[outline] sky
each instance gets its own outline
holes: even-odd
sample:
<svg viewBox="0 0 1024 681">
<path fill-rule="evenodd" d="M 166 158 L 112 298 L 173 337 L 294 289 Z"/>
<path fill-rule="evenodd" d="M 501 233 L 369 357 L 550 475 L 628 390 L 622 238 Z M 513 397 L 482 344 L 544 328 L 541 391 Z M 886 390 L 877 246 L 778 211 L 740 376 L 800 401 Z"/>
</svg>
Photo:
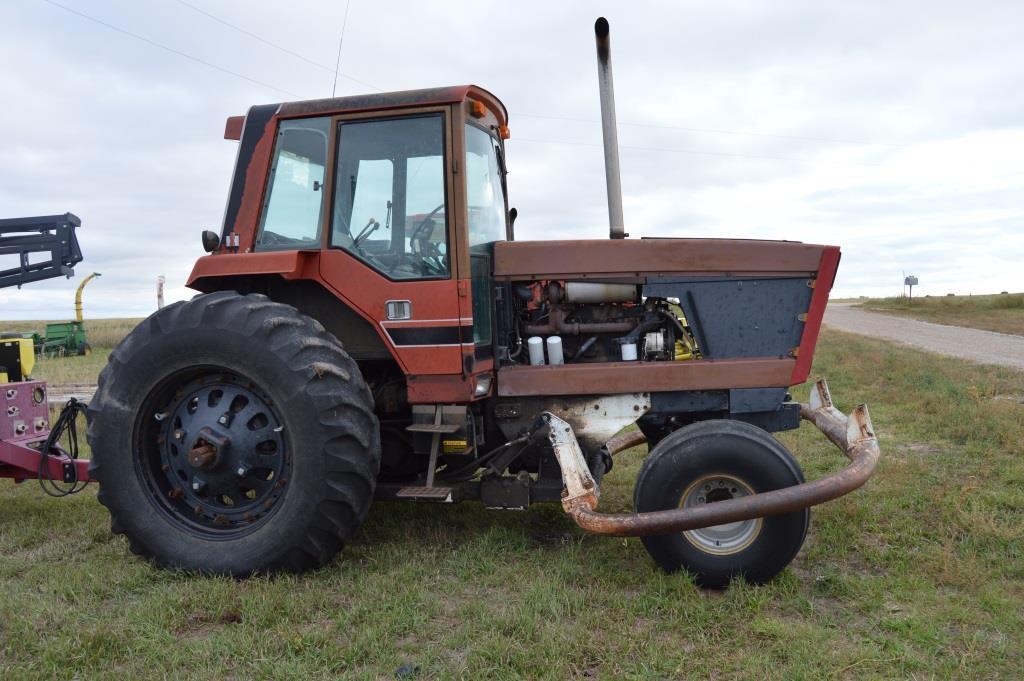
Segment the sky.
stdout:
<svg viewBox="0 0 1024 681">
<path fill-rule="evenodd" d="M 626 229 L 633 236 L 786 239 L 840 245 L 844 254 L 832 296 L 898 295 L 905 273 L 919 276 L 915 295 L 1024 291 L 1024 2 L 533 2 L 446 2 L 352 1 L 267 3 L 232 0 L 5 0 L 0 3 L 0 218 L 72 212 L 83 219 L 79 237 L 85 257 L 73 277 L 0 290 L 0 319 L 70 318 L 75 286 L 90 271 L 103 273 L 85 291 L 87 317 L 144 316 L 156 308 L 155 277 L 166 275 L 168 302 L 193 295 L 184 285 L 206 227 L 219 231 L 238 143 L 223 140 L 224 120 L 254 104 L 329 96 L 343 27 L 337 95 L 474 83 L 497 94 L 510 110 L 509 202 L 519 210 L 516 239 L 605 238 L 608 232 L 593 26 L 596 16 L 607 16 L 611 31 Z"/>
</svg>

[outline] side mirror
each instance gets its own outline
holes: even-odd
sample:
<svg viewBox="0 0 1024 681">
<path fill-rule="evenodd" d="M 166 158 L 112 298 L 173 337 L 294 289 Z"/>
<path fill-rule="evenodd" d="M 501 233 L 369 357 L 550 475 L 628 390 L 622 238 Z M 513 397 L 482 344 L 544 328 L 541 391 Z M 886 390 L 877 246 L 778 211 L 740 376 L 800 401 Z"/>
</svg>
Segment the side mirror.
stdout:
<svg viewBox="0 0 1024 681">
<path fill-rule="evenodd" d="M 208 230 L 203 230 L 201 238 L 203 248 L 206 252 L 211 253 L 215 251 L 220 246 L 220 237 L 215 232 Z"/>
</svg>

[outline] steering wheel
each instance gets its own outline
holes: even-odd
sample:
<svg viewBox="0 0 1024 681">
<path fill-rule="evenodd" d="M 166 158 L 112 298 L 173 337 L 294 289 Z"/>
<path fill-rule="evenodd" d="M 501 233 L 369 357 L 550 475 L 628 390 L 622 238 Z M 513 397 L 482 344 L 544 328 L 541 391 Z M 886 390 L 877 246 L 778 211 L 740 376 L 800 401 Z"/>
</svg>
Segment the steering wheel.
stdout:
<svg viewBox="0 0 1024 681">
<path fill-rule="evenodd" d="M 410 234 L 410 248 L 413 253 L 423 256 L 430 257 L 437 257 L 442 255 L 438 245 L 430 241 L 429 238 L 432 234 L 434 229 L 433 218 L 438 212 L 445 208 L 445 203 L 442 203 L 434 209 L 421 221 L 414 227 Z"/>
</svg>

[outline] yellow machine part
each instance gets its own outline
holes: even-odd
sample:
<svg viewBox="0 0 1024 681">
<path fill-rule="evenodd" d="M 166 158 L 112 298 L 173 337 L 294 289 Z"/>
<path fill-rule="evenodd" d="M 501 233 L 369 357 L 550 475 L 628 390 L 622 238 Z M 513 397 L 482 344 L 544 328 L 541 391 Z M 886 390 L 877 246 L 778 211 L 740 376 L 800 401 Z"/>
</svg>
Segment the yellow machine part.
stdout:
<svg viewBox="0 0 1024 681">
<path fill-rule="evenodd" d="M 7 338 L 2 342 L 19 344 L 19 358 L 23 377 L 27 377 L 31 375 L 35 362 L 34 344 L 32 338 Z M 5 383 L 9 381 L 8 372 L 0 372 L 0 383 Z"/>
<path fill-rule="evenodd" d="M 83 290 L 87 284 L 95 278 L 102 275 L 94 272 L 82 280 L 76 290 L 75 299 L 75 305 L 76 319 L 79 323 L 84 321 L 83 314 L 83 309 L 82 298 Z"/>
<path fill-rule="evenodd" d="M 676 341 L 674 347 L 674 361 L 683 361 L 696 359 L 699 353 L 694 339 L 687 333 L 683 338 Z M 676 306 L 676 316 L 685 328 L 688 324 L 681 308 Z"/>
</svg>

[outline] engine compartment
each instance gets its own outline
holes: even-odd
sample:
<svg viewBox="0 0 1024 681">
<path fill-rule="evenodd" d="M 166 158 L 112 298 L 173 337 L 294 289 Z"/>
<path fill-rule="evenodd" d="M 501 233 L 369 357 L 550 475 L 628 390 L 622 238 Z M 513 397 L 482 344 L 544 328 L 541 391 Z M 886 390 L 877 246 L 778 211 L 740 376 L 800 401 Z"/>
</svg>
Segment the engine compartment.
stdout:
<svg viewBox="0 0 1024 681">
<path fill-rule="evenodd" d="M 701 358 L 701 352 L 678 299 L 643 295 L 643 285 L 631 283 L 560 280 L 542 280 L 529 282 L 512 282 L 505 285 L 499 295 L 499 303 L 505 302 L 505 309 L 500 318 L 498 358 L 501 365 L 530 365 L 628 361 L 684 361 Z"/>
</svg>

